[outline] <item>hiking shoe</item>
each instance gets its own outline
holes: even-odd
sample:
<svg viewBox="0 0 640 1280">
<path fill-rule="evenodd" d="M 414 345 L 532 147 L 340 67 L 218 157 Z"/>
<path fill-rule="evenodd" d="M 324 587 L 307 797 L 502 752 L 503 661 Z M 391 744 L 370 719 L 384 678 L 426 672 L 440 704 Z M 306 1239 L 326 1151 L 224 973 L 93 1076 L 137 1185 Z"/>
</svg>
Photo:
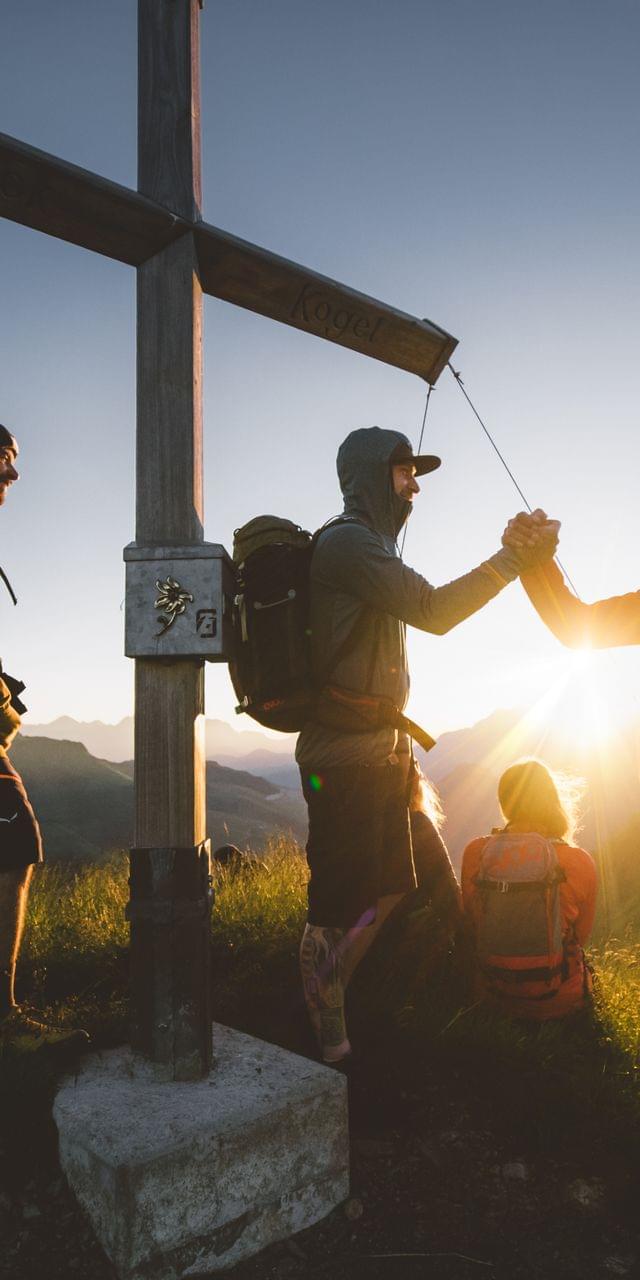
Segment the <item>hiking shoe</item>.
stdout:
<svg viewBox="0 0 640 1280">
<path fill-rule="evenodd" d="M 351 1045 L 348 1038 L 344 1038 L 339 1044 L 327 1043 L 323 1043 L 321 1047 L 322 1064 L 329 1066 L 335 1066 L 351 1057 L 352 1053 Z"/>
<path fill-rule="evenodd" d="M 52 1026 L 37 1018 L 20 1006 L 14 1006 L 0 1021 L 0 1041 L 4 1047 L 9 1045 L 34 1048 L 46 1047 L 87 1047 L 90 1039 L 85 1030 Z"/>
</svg>

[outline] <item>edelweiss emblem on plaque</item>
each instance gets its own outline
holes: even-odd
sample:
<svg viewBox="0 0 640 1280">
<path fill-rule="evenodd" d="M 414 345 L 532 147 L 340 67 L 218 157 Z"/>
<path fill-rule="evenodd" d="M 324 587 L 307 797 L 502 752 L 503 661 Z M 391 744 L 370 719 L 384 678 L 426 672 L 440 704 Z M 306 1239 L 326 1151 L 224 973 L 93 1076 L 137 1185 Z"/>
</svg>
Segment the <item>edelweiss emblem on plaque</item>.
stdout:
<svg viewBox="0 0 640 1280">
<path fill-rule="evenodd" d="M 173 623 L 177 616 L 184 613 L 188 603 L 193 603 L 194 598 L 189 592 L 185 591 L 177 581 L 168 576 L 164 583 L 157 579 L 155 584 L 159 594 L 155 602 L 154 608 L 164 610 L 164 614 L 160 615 L 158 620 L 162 625 L 158 635 L 163 635 Z"/>
</svg>

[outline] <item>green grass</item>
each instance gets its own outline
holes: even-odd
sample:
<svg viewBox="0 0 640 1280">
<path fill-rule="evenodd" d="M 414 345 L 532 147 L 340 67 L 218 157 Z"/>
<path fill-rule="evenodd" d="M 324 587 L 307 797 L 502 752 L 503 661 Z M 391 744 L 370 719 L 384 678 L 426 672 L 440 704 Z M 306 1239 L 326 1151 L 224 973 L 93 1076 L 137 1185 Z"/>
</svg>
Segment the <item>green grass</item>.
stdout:
<svg viewBox="0 0 640 1280">
<path fill-rule="evenodd" d="M 499 1018 L 481 1007 L 466 1007 L 446 956 L 425 966 L 419 927 L 395 969 L 395 956 L 363 974 L 353 993 L 354 1023 L 375 1022 L 392 1047 L 394 1088 L 425 1070 L 452 1071 L 468 1080 L 469 1088 L 496 1110 L 495 1120 L 521 1132 L 529 1144 L 555 1137 L 560 1145 L 578 1135 L 591 1146 L 610 1142 L 640 1149 L 640 943 L 631 936 L 606 942 L 590 953 L 596 973 L 594 1011 L 585 1017 L 533 1027 Z M 53 1015 L 88 1027 L 97 1047 L 126 1039 L 127 925 L 123 914 L 128 895 L 126 856 L 117 854 L 106 865 L 77 869 L 55 864 L 38 873 L 31 896 L 27 930 L 21 963 L 21 984 L 27 995 Z M 239 869 L 218 868 L 213 879 L 216 897 L 212 928 L 216 1018 L 301 1051 L 305 1046 L 297 970 L 297 948 L 305 911 L 306 866 L 299 849 L 287 840 L 274 840 L 253 864 Z"/>
<path fill-rule="evenodd" d="M 48 973 L 51 985 L 60 993 L 68 994 L 66 978 L 72 974 L 80 979 L 103 976 L 128 945 L 128 930 L 124 912 L 128 898 L 128 860 L 124 852 L 99 865 L 78 868 L 61 863 L 46 866 L 37 873 L 30 896 L 26 934 L 20 964 L 32 973 Z M 212 925 L 214 940 L 241 949 L 259 946 L 269 951 L 299 934 L 305 908 L 306 864 L 297 847 L 281 837 L 270 840 L 259 858 L 241 869 L 214 867 L 215 908 Z"/>
<path fill-rule="evenodd" d="M 629 936 L 624 940 L 612 939 L 590 954 L 596 975 L 595 1004 L 605 1034 L 615 1042 L 627 1060 L 630 1071 L 637 1071 L 640 1063 L 640 944 Z"/>
<path fill-rule="evenodd" d="M 276 837 L 269 842 L 260 858 L 253 864 L 239 870 L 218 868 L 214 877 L 215 905 L 213 920 L 213 938 L 227 940 L 239 948 L 254 945 L 264 946 L 268 952 L 274 945 L 278 946 L 286 939 L 298 941 L 304 916 L 307 875 L 306 863 L 298 847 L 282 837 Z"/>
<path fill-rule="evenodd" d="M 128 893 L 128 868 L 126 855 L 116 855 L 105 864 L 74 869 L 60 863 L 45 867 L 36 874 L 29 901 L 28 922 L 22 957 L 24 962 L 35 966 L 64 965 L 90 966 L 114 951 L 126 946 L 128 930 L 124 914 Z"/>
<path fill-rule="evenodd" d="M 125 909 L 128 898 L 128 858 L 123 852 L 96 866 L 56 863 L 38 870 L 30 895 L 26 930 L 19 965 L 19 995 L 46 1012 L 53 1021 L 69 1019 L 88 1028 L 96 1044 L 110 1044 L 126 1035 L 127 962 L 128 932 Z M 282 837 L 269 840 L 262 854 L 249 865 L 238 869 L 214 867 L 215 906 L 212 927 L 217 1002 L 216 1015 L 249 1027 L 257 992 L 263 988 L 266 1009 L 274 971 L 293 965 L 305 911 L 306 864 L 299 848 Z"/>
</svg>

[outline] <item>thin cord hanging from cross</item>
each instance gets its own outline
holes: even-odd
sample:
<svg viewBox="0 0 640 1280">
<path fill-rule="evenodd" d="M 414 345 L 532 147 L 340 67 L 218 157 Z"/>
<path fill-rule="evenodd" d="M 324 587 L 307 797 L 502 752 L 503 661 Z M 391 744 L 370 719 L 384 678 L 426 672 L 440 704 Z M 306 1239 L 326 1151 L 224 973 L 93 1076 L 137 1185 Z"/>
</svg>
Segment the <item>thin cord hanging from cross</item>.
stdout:
<svg viewBox="0 0 640 1280">
<path fill-rule="evenodd" d="M 485 434 L 522 499 L 530 514 L 532 514 L 533 510 L 523 491 L 472 401 L 465 388 L 460 372 L 455 370 L 449 361 L 447 366 Z M 561 560 L 556 556 L 556 561 L 577 598 L 581 599 L 578 592 Z"/>
<path fill-rule="evenodd" d="M 423 417 L 417 452 L 418 456 L 421 450 L 425 428 L 431 395 L 435 385 L 430 382 L 427 394 Z M 407 532 L 407 524 L 405 524 L 400 551 L 400 555 L 402 558 Z"/>
</svg>

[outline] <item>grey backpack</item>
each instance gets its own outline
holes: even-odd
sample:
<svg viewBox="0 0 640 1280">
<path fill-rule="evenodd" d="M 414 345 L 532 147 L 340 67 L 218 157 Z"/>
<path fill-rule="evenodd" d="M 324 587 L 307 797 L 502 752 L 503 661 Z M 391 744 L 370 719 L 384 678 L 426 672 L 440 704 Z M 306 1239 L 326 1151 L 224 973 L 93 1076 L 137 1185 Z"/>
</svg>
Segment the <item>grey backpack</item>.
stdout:
<svg viewBox="0 0 640 1280">
<path fill-rule="evenodd" d="M 559 885 L 566 877 L 559 863 L 555 842 L 535 832 L 523 833 L 504 831 L 488 838 L 484 846 L 475 882 L 480 895 L 480 907 L 477 931 L 478 960 L 489 991 L 497 996 L 517 999 L 542 1000 L 552 997 L 559 988 L 566 973 L 566 965 Z"/>
</svg>

